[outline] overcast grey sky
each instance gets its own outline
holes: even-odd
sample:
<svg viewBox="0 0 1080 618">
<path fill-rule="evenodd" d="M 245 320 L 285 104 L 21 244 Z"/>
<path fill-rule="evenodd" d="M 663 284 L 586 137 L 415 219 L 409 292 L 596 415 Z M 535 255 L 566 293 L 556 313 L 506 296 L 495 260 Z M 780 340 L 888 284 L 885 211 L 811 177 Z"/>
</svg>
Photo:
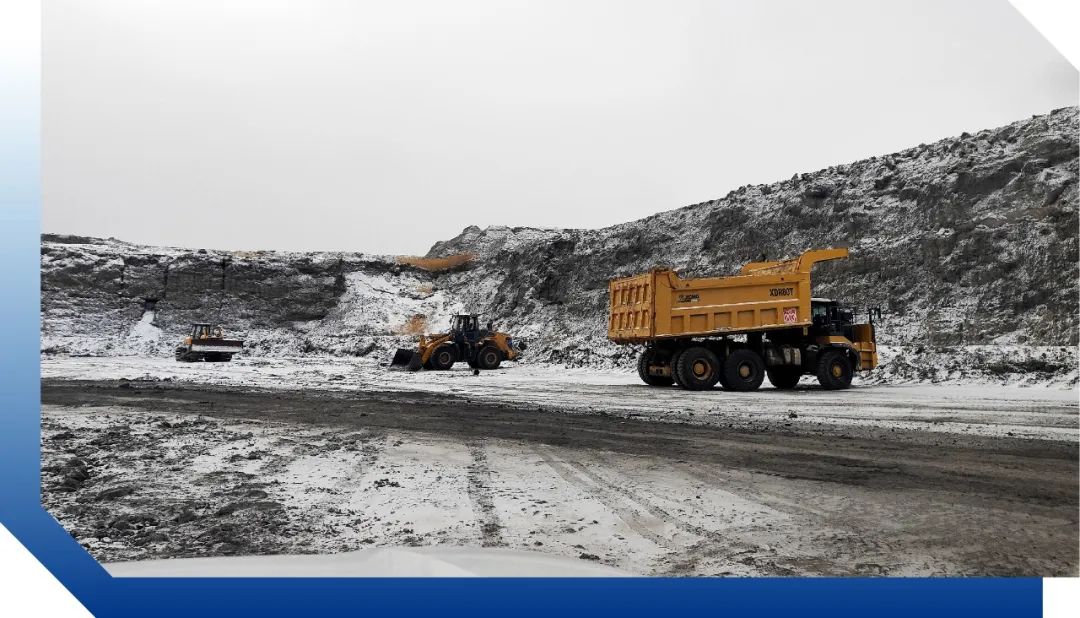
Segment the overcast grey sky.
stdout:
<svg viewBox="0 0 1080 618">
<path fill-rule="evenodd" d="M 676 1 L 400 1 L 51 0 L 44 5 L 43 127 L 43 231 L 116 237 L 144 243 L 232 249 L 350 250 L 383 253 L 424 253 L 434 241 L 455 236 L 466 224 L 565 227 L 601 227 L 724 195 L 741 184 L 762 183 L 1077 104 L 1078 74 L 1005 0 L 881 2 L 862 0 Z"/>
</svg>

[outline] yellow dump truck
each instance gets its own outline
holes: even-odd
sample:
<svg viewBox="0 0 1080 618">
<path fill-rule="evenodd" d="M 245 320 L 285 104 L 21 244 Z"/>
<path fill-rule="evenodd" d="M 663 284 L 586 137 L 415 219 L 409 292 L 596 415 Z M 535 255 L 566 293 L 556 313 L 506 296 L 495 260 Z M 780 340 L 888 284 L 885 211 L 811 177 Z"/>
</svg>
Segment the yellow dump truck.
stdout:
<svg viewBox="0 0 1080 618">
<path fill-rule="evenodd" d="M 810 250 L 791 260 L 748 263 L 733 277 L 682 279 L 672 270 L 658 267 L 644 274 L 612 280 L 609 284 L 609 312 L 608 339 L 619 344 L 645 344 L 637 366 L 642 381 L 653 386 L 677 385 L 690 390 L 710 389 L 718 383 L 726 390 L 747 391 L 758 389 L 766 375 L 776 388 L 793 389 L 803 374 L 815 375 L 825 389 L 849 388 L 854 371 L 874 369 L 878 362 L 873 312 L 867 324 L 854 324 L 853 313 L 832 300 L 813 298 L 811 292 L 811 270 L 816 263 L 848 257 L 847 248 Z"/>
</svg>

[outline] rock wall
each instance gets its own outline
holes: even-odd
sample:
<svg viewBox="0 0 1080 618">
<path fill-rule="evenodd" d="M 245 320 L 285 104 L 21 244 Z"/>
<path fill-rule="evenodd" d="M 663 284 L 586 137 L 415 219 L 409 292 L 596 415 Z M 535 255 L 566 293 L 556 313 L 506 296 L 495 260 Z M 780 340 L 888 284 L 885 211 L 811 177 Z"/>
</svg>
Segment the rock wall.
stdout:
<svg viewBox="0 0 1080 618">
<path fill-rule="evenodd" d="M 145 247 L 111 240 L 45 235 L 42 240 L 42 347 L 45 352 L 84 354 L 167 354 L 192 321 L 219 321 L 248 338 L 251 355 L 370 354 L 408 341 L 406 323 L 442 328 L 449 313 L 461 310 L 483 313 L 504 329 L 529 339 L 531 360 L 602 365 L 627 363 L 633 353 L 605 341 L 607 279 L 664 264 L 689 277 L 733 274 L 743 262 L 793 256 L 810 247 L 850 246 L 852 259 L 820 265 L 815 273 L 816 295 L 840 299 L 860 308 L 880 305 L 887 314 L 880 338 L 885 344 L 923 346 L 997 345 L 1076 346 L 1078 334 L 1078 110 L 1074 106 L 1008 125 L 757 186 L 743 186 L 722 198 L 597 230 L 468 227 L 458 237 L 433 245 L 429 257 L 471 252 L 477 258 L 465 269 L 435 274 L 398 264 L 392 257 L 347 253 L 234 252 Z M 617 214 L 618 204 L 596 205 Z"/>
<path fill-rule="evenodd" d="M 444 295 L 436 294 L 427 273 L 400 265 L 389 257 L 342 253 L 233 252 L 147 247 L 117 241 L 45 234 L 42 244 L 42 347 L 44 351 L 79 354 L 169 354 L 194 321 L 218 322 L 247 340 L 249 353 L 275 355 L 371 353 L 383 337 L 396 338 L 408 315 L 450 310 Z M 135 328 L 150 313 L 149 323 L 161 332 L 159 337 L 145 327 Z"/>
<path fill-rule="evenodd" d="M 795 256 L 807 248 L 847 246 L 853 258 L 821 265 L 815 270 L 815 294 L 843 300 L 857 307 L 881 306 L 887 313 L 882 341 L 893 344 L 968 345 L 986 344 L 1077 345 L 1078 319 L 1078 115 L 1075 106 L 1005 126 L 815 172 L 768 185 L 740 187 L 725 197 L 598 230 L 542 230 L 518 228 L 469 228 L 456 238 L 434 245 L 431 256 L 468 251 L 481 257 L 475 269 L 444 277 L 441 284 L 466 291 L 470 305 L 491 314 L 512 328 L 532 331 L 550 358 L 616 354 L 603 342 L 607 279 L 664 264 L 692 277 L 731 274 L 747 261 Z"/>
</svg>

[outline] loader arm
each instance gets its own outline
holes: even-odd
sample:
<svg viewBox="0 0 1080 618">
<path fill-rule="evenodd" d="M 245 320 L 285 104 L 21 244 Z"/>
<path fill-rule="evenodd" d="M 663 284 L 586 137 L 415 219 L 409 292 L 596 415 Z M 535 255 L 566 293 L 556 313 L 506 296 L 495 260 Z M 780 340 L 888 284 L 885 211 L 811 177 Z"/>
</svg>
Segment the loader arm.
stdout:
<svg viewBox="0 0 1080 618">
<path fill-rule="evenodd" d="M 425 364 L 429 361 L 434 351 L 442 344 L 451 340 L 450 334 L 440 334 L 438 335 L 425 335 L 421 337 L 418 348 L 418 352 L 422 363 Z"/>
</svg>

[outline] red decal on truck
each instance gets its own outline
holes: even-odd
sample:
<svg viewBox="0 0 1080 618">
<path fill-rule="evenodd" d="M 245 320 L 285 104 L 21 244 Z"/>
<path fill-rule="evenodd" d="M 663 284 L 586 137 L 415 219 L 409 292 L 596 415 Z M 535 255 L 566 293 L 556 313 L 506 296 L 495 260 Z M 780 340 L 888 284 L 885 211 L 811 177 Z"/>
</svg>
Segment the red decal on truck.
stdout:
<svg viewBox="0 0 1080 618">
<path fill-rule="evenodd" d="M 797 307 L 784 308 L 783 318 L 785 323 L 794 323 L 798 321 L 797 312 Z"/>
</svg>

